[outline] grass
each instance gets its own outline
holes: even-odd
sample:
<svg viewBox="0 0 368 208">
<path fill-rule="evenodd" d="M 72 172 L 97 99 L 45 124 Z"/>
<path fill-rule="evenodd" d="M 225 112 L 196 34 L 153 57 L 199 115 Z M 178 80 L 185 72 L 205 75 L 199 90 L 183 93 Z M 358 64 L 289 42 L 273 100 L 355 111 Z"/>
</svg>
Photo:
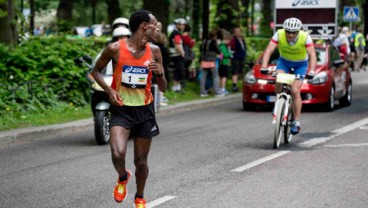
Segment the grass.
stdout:
<svg viewBox="0 0 368 208">
<path fill-rule="evenodd" d="M 58 124 L 92 117 L 92 113 L 89 104 L 85 106 L 77 107 L 70 104 L 62 103 L 61 104 L 45 111 L 37 112 L 15 112 L 10 109 L 5 110 L 7 111 L 0 112 L 0 131 L 10 130 L 20 128 L 43 126 L 44 125 Z M 199 83 L 195 82 L 186 82 L 185 89 L 180 93 L 169 90 L 165 93 L 165 97 L 169 100 L 169 104 L 175 104 L 177 103 L 209 98 L 214 97 L 213 93 L 208 97 L 204 98 L 200 97 Z M 230 79 L 227 84 L 227 89 L 230 89 L 231 83 Z M 241 86 L 240 84 L 237 86 Z"/>
<path fill-rule="evenodd" d="M 15 129 L 20 128 L 33 127 L 47 125 L 62 123 L 93 117 L 89 105 L 81 107 L 76 107 L 71 105 L 63 104 L 51 109 L 49 109 L 43 112 L 14 112 L 10 109 L 0 115 L 0 131 Z"/>
</svg>

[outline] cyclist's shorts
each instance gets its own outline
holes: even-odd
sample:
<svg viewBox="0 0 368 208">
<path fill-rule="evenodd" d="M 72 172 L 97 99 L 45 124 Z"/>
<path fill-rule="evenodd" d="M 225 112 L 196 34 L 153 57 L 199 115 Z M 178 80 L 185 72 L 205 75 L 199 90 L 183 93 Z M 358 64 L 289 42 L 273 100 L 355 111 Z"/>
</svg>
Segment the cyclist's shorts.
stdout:
<svg viewBox="0 0 368 208">
<path fill-rule="evenodd" d="M 159 133 L 159 129 L 156 121 L 153 103 L 146 106 L 115 106 L 111 105 L 110 108 L 111 117 L 110 124 L 110 128 L 114 126 L 120 126 L 130 130 L 130 137 L 135 138 L 135 137 L 148 138 L 156 137 Z"/>
<path fill-rule="evenodd" d="M 307 72 L 308 68 L 308 60 L 295 62 L 289 61 L 281 57 L 278 60 L 276 68 L 278 70 L 283 70 L 285 73 L 294 74 L 302 80 L 304 80 L 304 78 Z M 294 68 L 294 72 L 291 71 L 292 68 Z"/>
</svg>

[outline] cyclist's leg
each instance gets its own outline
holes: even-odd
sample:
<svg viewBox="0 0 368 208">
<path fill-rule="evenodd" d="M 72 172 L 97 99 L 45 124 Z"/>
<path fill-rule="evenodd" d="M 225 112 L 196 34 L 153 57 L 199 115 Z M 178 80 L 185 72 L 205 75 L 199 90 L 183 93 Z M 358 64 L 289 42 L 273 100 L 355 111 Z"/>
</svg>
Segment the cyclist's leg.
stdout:
<svg viewBox="0 0 368 208">
<path fill-rule="evenodd" d="M 302 80 L 295 80 L 291 86 L 292 92 L 293 101 L 292 108 L 293 106 L 294 119 L 298 121 L 300 119 L 301 115 L 302 101 L 300 93 L 300 89 L 301 89 L 303 82 Z"/>
<path fill-rule="evenodd" d="M 297 78 L 291 86 L 293 99 L 293 107 L 294 119 L 297 121 L 299 121 L 301 116 L 302 102 L 301 95 L 300 91 L 303 84 L 303 81 L 307 72 L 308 66 L 308 61 L 302 61 L 297 63 L 296 63 L 294 67 L 294 74 L 295 74 Z"/>
</svg>

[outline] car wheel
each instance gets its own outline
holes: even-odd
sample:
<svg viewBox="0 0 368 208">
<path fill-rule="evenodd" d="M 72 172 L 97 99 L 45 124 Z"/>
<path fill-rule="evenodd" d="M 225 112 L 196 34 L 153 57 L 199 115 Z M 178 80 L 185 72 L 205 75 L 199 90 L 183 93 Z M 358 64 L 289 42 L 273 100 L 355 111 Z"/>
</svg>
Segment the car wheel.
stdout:
<svg viewBox="0 0 368 208">
<path fill-rule="evenodd" d="M 353 83 L 349 82 L 348 90 L 347 91 L 343 98 L 342 98 L 339 100 L 340 104 L 340 105 L 345 106 L 350 106 L 352 101 L 352 84 Z"/>
<path fill-rule="evenodd" d="M 334 107 L 334 101 L 335 103 L 334 95 L 335 89 L 334 91 L 334 86 L 332 86 L 330 90 L 329 98 L 327 102 L 323 104 L 323 108 L 324 110 L 329 112 L 333 111 Z"/>
</svg>

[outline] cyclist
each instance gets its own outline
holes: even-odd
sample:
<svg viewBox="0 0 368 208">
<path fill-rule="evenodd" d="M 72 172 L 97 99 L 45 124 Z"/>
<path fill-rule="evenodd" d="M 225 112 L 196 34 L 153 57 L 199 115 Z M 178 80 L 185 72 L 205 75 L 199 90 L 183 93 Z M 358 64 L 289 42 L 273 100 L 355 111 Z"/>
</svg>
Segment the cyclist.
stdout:
<svg viewBox="0 0 368 208">
<path fill-rule="evenodd" d="M 157 19 L 149 12 L 145 10 L 138 10 L 132 14 L 129 21 L 132 34 L 128 40 L 120 40 L 107 46 L 98 60 L 94 68 L 92 73 L 95 79 L 102 88 L 108 93 L 111 104 L 110 109 L 111 114 L 110 129 L 110 142 L 113 165 L 118 174 L 117 184 L 114 190 L 114 199 L 118 202 L 123 202 L 127 195 L 127 184 L 132 174 L 126 167 L 125 159 L 128 139 L 133 137 L 134 145 L 134 157 L 136 185 L 137 189 L 134 202 L 137 208 L 145 208 L 146 202 L 143 195 L 148 173 L 147 159 L 151 144 L 152 138 L 159 134 L 159 130 L 156 121 L 153 103 L 153 96 L 151 92 L 151 80 L 154 75 L 160 91 L 165 91 L 167 84 L 164 74 L 164 70 L 162 66 L 162 59 L 159 47 L 150 43 L 158 36 Z M 113 80 L 111 86 L 106 83 L 100 73 L 110 60 L 113 60 L 114 69 Z"/>
<path fill-rule="evenodd" d="M 300 132 L 300 122 L 302 103 L 300 92 L 305 76 L 309 78 L 313 77 L 316 64 L 316 54 L 311 36 L 306 32 L 301 30 L 302 26 L 302 22 L 298 19 L 294 17 L 285 20 L 283 24 L 283 29 L 279 29 L 273 36 L 264 53 L 262 64 L 262 71 L 266 71 L 270 57 L 277 46 L 280 53 L 280 57 L 277 62 L 276 71 L 278 73 L 290 73 L 293 68 L 296 79 L 291 86 L 292 92 L 291 92 L 293 99 L 293 111 L 295 120 L 292 123 L 290 133 L 294 135 Z M 276 85 L 276 94 L 280 89 L 280 85 Z M 307 75 L 308 67 L 308 58 L 309 60 L 309 71 Z"/>
</svg>

